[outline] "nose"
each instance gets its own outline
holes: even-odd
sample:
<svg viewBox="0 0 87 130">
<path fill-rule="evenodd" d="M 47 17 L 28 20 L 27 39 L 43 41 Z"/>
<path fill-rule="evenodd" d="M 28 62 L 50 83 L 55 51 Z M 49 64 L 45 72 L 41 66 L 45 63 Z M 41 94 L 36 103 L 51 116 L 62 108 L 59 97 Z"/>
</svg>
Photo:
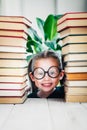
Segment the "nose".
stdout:
<svg viewBox="0 0 87 130">
<path fill-rule="evenodd" d="M 45 74 L 44 79 L 47 80 L 50 78 L 47 72 L 45 72 Z"/>
</svg>

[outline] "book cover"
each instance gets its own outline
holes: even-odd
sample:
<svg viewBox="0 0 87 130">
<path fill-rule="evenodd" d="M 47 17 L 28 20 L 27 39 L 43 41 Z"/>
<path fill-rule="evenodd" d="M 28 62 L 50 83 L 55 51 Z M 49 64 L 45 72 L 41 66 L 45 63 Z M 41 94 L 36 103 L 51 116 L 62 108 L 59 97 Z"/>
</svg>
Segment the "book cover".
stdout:
<svg viewBox="0 0 87 130">
<path fill-rule="evenodd" d="M 65 29 L 65 28 L 72 27 L 87 27 L 87 18 L 78 19 L 76 18 L 71 18 L 67 19 L 61 23 L 57 25 L 58 30 L 57 28 L 58 32 L 59 32 Z"/>
<path fill-rule="evenodd" d="M 3 37 L 4 40 L 6 36 L 8 39 L 9 37 L 18 38 L 22 38 L 26 40 L 27 40 L 28 34 L 23 30 L 10 30 L 4 29 L 0 29 L 0 37 Z M 0 38 L 0 40 L 1 40 L 1 39 Z"/>
<path fill-rule="evenodd" d="M 14 30 L 18 31 L 16 30 L 22 30 L 23 29 L 27 34 L 28 32 L 28 27 L 23 23 L 9 22 L 1 22 L 0 20 L 0 29 L 5 29 Z"/>
<path fill-rule="evenodd" d="M 76 18 L 80 19 L 83 18 L 87 18 L 87 12 L 69 12 L 65 13 L 59 20 L 58 18 L 58 24 L 59 24 L 65 20 L 71 18 Z"/>
<path fill-rule="evenodd" d="M 78 35 L 82 36 L 86 35 L 87 37 L 87 27 L 67 27 L 69 28 L 65 27 L 67 28 L 63 30 L 58 34 L 60 34 L 60 38 L 63 39 L 65 37 L 70 35 L 71 36 L 78 36 Z"/>
<path fill-rule="evenodd" d="M 13 22 L 19 23 L 23 23 L 27 25 L 29 28 L 32 22 L 28 19 L 26 17 L 20 16 L 5 16 L 1 15 L 0 17 L 0 21 L 3 22 L 11 22 L 15 23 Z"/>
<path fill-rule="evenodd" d="M 31 20 L 30 22 L 27 18 L 19 16 L 0 16 L 0 29 L 4 29 L 17 30 L 25 30 L 23 31 L 28 32 L 28 29 L 31 25 Z"/>
</svg>

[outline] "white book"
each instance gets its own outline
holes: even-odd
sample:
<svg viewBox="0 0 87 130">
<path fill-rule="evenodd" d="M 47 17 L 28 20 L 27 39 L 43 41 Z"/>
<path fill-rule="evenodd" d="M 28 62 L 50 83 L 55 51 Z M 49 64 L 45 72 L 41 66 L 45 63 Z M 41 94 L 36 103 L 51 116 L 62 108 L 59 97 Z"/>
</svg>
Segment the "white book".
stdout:
<svg viewBox="0 0 87 130">
<path fill-rule="evenodd" d="M 8 89 L 13 90 L 17 90 L 25 88 L 28 84 L 26 80 L 25 82 L 18 82 L 20 83 L 16 82 L 13 83 L 9 82 L 5 83 L 7 82 L 0 82 L 0 91 L 3 90 L 10 90 Z"/>
<path fill-rule="evenodd" d="M 66 80 L 65 83 L 66 86 L 76 86 L 80 87 L 83 86 L 87 86 L 87 80 L 77 80 L 79 81 L 75 80 L 73 81 Z"/>
<path fill-rule="evenodd" d="M 22 96 L 26 91 L 26 87 L 20 90 L 0 90 L 0 96 Z"/>
<path fill-rule="evenodd" d="M 68 66 L 70 67 L 65 67 L 65 72 L 75 73 L 76 72 L 87 72 L 87 67 L 75 66 Z"/>
<path fill-rule="evenodd" d="M 6 83 L 4 82 L 8 83 L 8 82 L 12 83 L 17 82 L 21 83 L 25 81 L 28 77 L 27 76 L 29 75 L 17 76 L 11 76 L 13 75 L 9 76 L 11 75 L 5 76 L 6 75 L 2 76 L 0 74 L 0 84 L 2 82 Z"/>
<path fill-rule="evenodd" d="M 2 67 L 4 68 L 0 68 L 0 76 L 22 76 L 26 74 L 28 73 L 26 72 L 28 72 L 26 67 L 24 68 L 6 68 Z"/>
<path fill-rule="evenodd" d="M 0 46 L 0 52 L 21 52 L 26 53 L 26 48 L 24 47 L 17 47 L 13 46 L 15 47 L 11 46 Z"/>
<path fill-rule="evenodd" d="M 0 67 L 18 67 L 16 68 L 21 67 L 27 67 L 28 65 L 27 61 L 25 60 L 21 60 L 17 59 L 19 60 L 12 59 L 8 60 L 9 59 L 0 59 Z"/>
</svg>

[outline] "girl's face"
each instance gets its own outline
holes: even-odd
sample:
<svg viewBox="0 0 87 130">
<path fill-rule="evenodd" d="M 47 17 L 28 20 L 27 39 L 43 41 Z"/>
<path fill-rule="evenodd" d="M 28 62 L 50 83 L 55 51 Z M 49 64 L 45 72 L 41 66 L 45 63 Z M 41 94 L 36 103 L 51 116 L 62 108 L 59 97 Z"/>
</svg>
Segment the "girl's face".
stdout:
<svg viewBox="0 0 87 130">
<path fill-rule="evenodd" d="M 36 79 L 32 74 L 32 73 L 29 74 L 31 78 L 31 80 L 35 82 L 35 84 L 37 87 L 39 89 L 45 92 L 50 92 L 51 91 L 57 86 L 61 76 L 62 78 L 63 76 L 63 72 L 59 72 L 61 73 L 55 78 L 53 78 L 49 77 L 47 73 L 45 73 L 45 76 L 41 79 Z M 53 66 L 57 66 L 58 67 L 59 66 L 57 61 L 55 60 L 57 59 L 51 58 L 42 58 L 36 61 L 35 62 L 34 69 L 39 67 L 46 71 L 48 71 L 49 68 Z"/>
</svg>

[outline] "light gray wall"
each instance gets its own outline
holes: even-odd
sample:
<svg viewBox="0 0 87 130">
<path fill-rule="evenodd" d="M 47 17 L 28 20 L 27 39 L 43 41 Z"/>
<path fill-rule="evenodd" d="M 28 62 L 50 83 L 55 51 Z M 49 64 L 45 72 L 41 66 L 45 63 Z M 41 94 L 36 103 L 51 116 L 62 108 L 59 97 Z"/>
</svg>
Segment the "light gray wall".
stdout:
<svg viewBox="0 0 87 130">
<path fill-rule="evenodd" d="M 57 0 L 56 3 L 56 13 L 59 14 L 63 14 L 67 12 L 87 12 L 87 0 Z"/>
</svg>

